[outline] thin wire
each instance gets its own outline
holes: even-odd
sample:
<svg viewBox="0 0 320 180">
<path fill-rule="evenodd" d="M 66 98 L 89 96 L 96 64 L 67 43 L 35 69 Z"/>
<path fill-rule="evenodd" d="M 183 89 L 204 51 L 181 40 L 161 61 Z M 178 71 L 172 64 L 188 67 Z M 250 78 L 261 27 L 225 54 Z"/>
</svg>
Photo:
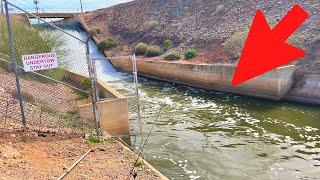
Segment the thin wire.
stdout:
<svg viewBox="0 0 320 180">
<path fill-rule="evenodd" d="M 160 104 L 160 108 L 159 110 L 156 118 L 151 129 L 150 130 L 146 139 L 142 147 L 141 149 L 140 147 L 140 151 L 136 160 L 134 164 L 132 170 L 131 168 L 130 174 L 132 174 L 132 172 L 133 172 L 135 168 L 134 167 L 138 161 L 140 157 L 147 142 L 151 134 L 151 133 L 153 130 L 155 126 L 155 125 L 159 118 L 162 113 L 162 107 L 163 103 Z"/>
<path fill-rule="evenodd" d="M 41 21 L 45 24 L 47 24 L 66 34 L 75 39 L 76 39 L 85 44 L 86 42 L 79 38 L 78 38 L 67 32 L 61 28 L 53 24 L 48 22 L 33 14 L 28 12 L 29 11 L 26 11 L 23 9 L 11 3 L 7 2 L 10 5 L 27 14 L 34 17 L 35 18 Z"/>
</svg>

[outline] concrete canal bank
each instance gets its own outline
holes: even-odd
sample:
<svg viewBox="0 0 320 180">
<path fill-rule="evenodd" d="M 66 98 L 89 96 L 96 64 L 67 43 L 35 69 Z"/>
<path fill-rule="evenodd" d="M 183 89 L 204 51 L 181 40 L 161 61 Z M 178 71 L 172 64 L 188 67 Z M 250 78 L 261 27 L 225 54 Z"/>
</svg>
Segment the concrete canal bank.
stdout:
<svg viewBox="0 0 320 180">
<path fill-rule="evenodd" d="M 145 60 L 147 59 L 138 58 L 137 65 L 137 69 L 140 76 L 191 86 L 205 89 L 250 96 L 274 100 L 286 100 L 303 103 L 320 104 L 320 86 L 319 75 L 306 75 L 302 77 L 299 83 L 295 82 L 294 73 L 297 68 L 293 65 L 284 66 L 248 81 L 245 83 L 237 87 L 231 86 L 231 82 L 236 66 L 233 64 L 196 64 L 185 62 L 181 62 L 155 61 L 151 59 Z M 118 58 L 115 57 L 108 60 L 116 67 L 123 69 L 132 69 L 131 59 L 123 57 Z M 78 15 L 68 21 L 79 22 L 86 32 L 89 32 L 89 28 L 80 15 Z M 99 43 L 99 39 L 95 37 L 92 37 L 93 41 L 97 44 Z"/>
<path fill-rule="evenodd" d="M 289 100 L 303 103 L 320 104 L 320 75 L 305 75 L 297 85 L 293 82 L 295 69 L 295 65 L 284 66 L 248 81 L 240 86 L 234 87 L 230 83 L 236 67 L 235 65 L 225 64 L 198 64 L 175 62 L 159 61 L 147 60 L 138 58 L 137 63 L 137 68 L 139 75 L 147 77 L 195 87 L 211 90 L 215 90 L 224 92 L 250 96 L 274 100 Z M 110 62 L 116 67 L 127 69 L 131 69 L 131 60 L 123 57 L 119 58 L 110 58 Z"/>
<path fill-rule="evenodd" d="M 190 179 L 194 178 L 207 179 L 228 179 L 247 178 L 252 179 L 283 178 L 287 177 L 285 173 L 298 173 L 312 177 L 312 172 L 316 171 L 317 166 L 312 166 L 315 162 L 306 160 L 314 157 L 310 152 L 306 152 L 305 147 L 310 148 L 309 142 L 318 143 L 319 113 L 317 107 L 301 105 L 293 103 L 266 101 L 259 98 L 253 98 L 222 93 L 214 91 L 206 91 L 185 86 L 174 86 L 170 83 L 155 81 L 148 78 L 140 78 L 141 101 L 143 117 L 143 132 L 145 136 L 152 127 L 153 117 L 158 111 L 159 104 L 163 104 L 163 114 L 159 119 L 145 149 L 146 160 L 154 167 L 170 178 L 177 178 Z M 108 85 L 126 96 L 130 96 L 133 89 L 120 82 L 107 81 Z M 112 69 L 106 68 L 104 73 L 113 74 Z M 130 58 L 125 61 L 130 68 Z M 286 170 L 279 172 L 276 168 L 282 168 Z M 308 164 L 309 172 L 303 169 Z M 299 168 L 300 163 L 305 165 Z M 112 58 L 110 62 L 117 60 Z M 299 146 L 294 142 L 300 142 Z M 103 62 L 110 63 L 104 59 Z"/>
</svg>

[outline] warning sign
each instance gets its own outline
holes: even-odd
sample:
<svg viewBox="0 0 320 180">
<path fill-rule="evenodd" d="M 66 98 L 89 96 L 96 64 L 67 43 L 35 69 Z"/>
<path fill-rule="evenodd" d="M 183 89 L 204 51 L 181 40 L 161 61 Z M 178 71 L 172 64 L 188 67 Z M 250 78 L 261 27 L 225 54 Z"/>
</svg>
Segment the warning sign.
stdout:
<svg viewBox="0 0 320 180">
<path fill-rule="evenodd" d="M 24 69 L 26 72 L 42 70 L 49 69 L 57 68 L 58 66 L 57 54 L 53 52 L 53 53 L 36 54 L 30 55 L 23 55 L 22 58 Z"/>
</svg>

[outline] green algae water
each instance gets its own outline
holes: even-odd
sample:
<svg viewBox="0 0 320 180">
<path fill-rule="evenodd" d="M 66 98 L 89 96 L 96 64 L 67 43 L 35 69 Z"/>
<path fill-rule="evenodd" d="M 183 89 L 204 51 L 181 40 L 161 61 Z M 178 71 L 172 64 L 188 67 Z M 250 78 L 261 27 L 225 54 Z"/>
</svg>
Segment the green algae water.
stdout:
<svg viewBox="0 0 320 180">
<path fill-rule="evenodd" d="M 320 125 L 320 107 L 304 105 L 286 102 L 277 102 L 242 96 L 191 88 L 142 78 L 140 80 L 142 112 L 144 119 L 143 131 L 145 136 L 151 127 L 161 103 L 163 107 L 163 112 L 152 133 L 145 150 L 146 159 L 169 178 L 177 179 L 279 179 L 320 178 L 320 135 L 319 131 Z"/>
<path fill-rule="evenodd" d="M 296 179 L 313 179 L 320 178 L 320 106 L 303 105 L 290 102 L 277 102 L 213 91 L 209 91 L 157 81 L 145 78 L 139 78 L 141 107 L 143 119 L 143 133 L 144 139 L 149 131 L 161 106 L 163 111 L 149 140 L 144 151 L 146 160 L 170 179 Z M 109 77 L 108 84 L 127 96 L 132 96 L 134 92 L 134 87 L 122 81 L 112 80 L 112 76 L 119 78 L 119 74 L 107 60 L 99 60 L 97 69 Z M 81 31 L 69 29 L 68 32 L 85 39 L 87 35 Z M 65 49 L 78 48 L 82 45 L 68 44 L 66 37 Z M 100 56 L 95 45 L 91 43 L 92 56 Z M 133 119 L 131 124 L 136 124 Z M 82 58 L 72 58 L 78 60 Z"/>
</svg>

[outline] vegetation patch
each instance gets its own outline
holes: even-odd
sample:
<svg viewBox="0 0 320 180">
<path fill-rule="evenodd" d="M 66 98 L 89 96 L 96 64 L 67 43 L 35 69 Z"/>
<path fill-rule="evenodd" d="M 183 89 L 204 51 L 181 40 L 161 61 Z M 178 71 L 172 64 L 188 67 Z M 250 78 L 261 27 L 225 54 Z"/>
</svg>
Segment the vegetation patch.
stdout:
<svg viewBox="0 0 320 180">
<path fill-rule="evenodd" d="M 164 58 L 164 60 L 169 60 L 170 61 L 177 60 L 181 59 L 181 57 L 179 53 L 175 51 L 170 51 Z"/>
<path fill-rule="evenodd" d="M 159 22 L 155 20 L 151 20 L 153 21 L 150 21 L 148 25 L 149 29 L 155 29 L 158 25 L 159 27 Z"/>
<path fill-rule="evenodd" d="M 110 49 L 118 46 L 118 42 L 112 38 L 111 37 L 107 37 L 107 38 L 101 41 L 98 46 L 101 51 L 108 50 Z"/>
<path fill-rule="evenodd" d="M 197 50 L 195 49 L 188 49 L 185 53 L 184 57 L 185 55 L 185 59 L 191 59 L 197 56 L 198 54 Z"/>
<path fill-rule="evenodd" d="M 142 163 L 139 161 L 138 161 L 134 164 L 134 167 L 138 168 L 137 167 L 141 168 L 142 167 Z"/>
<path fill-rule="evenodd" d="M 13 21 L 12 24 L 13 34 L 16 50 L 17 57 L 17 61 L 18 65 L 22 66 L 22 55 L 43 53 L 56 52 L 59 58 L 59 59 L 63 59 L 64 53 L 63 47 L 64 41 L 57 35 L 55 35 L 49 31 L 44 30 L 41 26 L 37 26 L 31 27 L 21 21 Z M 1 56 L 9 57 L 11 53 L 8 44 L 8 39 L 5 20 L 0 19 L 0 52 Z M 60 67 L 63 67 L 64 63 L 60 61 L 59 64 L 60 68 L 54 69 L 50 69 L 37 72 L 57 80 L 61 80 L 67 76 L 66 71 Z M 45 78 L 35 75 L 31 73 L 26 73 L 22 72 L 22 75 L 27 78 L 45 83 L 53 82 Z M 1 62 L 0 66 L 9 71 L 12 71 L 12 67 L 7 64 Z"/>
<path fill-rule="evenodd" d="M 218 5 L 215 12 L 218 14 L 221 14 L 225 12 L 225 6 L 223 5 Z"/>
<path fill-rule="evenodd" d="M 110 137 L 109 136 L 108 141 L 110 144 L 114 144 L 116 141 L 115 137 Z"/>
<path fill-rule="evenodd" d="M 147 48 L 146 56 L 149 57 L 153 57 L 161 55 L 163 53 L 162 49 L 158 46 L 151 46 Z"/>
<path fill-rule="evenodd" d="M 148 47 L 148 45 L 144 43 L 138 43 L 135 47 L 135 54 L 138 55 L 145 55 L 147 51 Z"/>
<path fill-rule="evenodd" d="M 166 39 L 163 43 L 164 46 L 166 50 L 167 50 L 173 47 L 174 43 L 172 40 L 168 39 Z"/>
<path fill-rule="evenodd" d="M 102 139 L 96 136 L 90 135 L 87 139 L 89 143 L 95 144 L 102 143 Z"/>
<path fill-rule="evenodd" d="M 89 35 L 92 36 L 96 36 L 101 33 L 101 29 L 98 27 L 91 27 L 93 28 L 89 29 Z"/>
</svg>

